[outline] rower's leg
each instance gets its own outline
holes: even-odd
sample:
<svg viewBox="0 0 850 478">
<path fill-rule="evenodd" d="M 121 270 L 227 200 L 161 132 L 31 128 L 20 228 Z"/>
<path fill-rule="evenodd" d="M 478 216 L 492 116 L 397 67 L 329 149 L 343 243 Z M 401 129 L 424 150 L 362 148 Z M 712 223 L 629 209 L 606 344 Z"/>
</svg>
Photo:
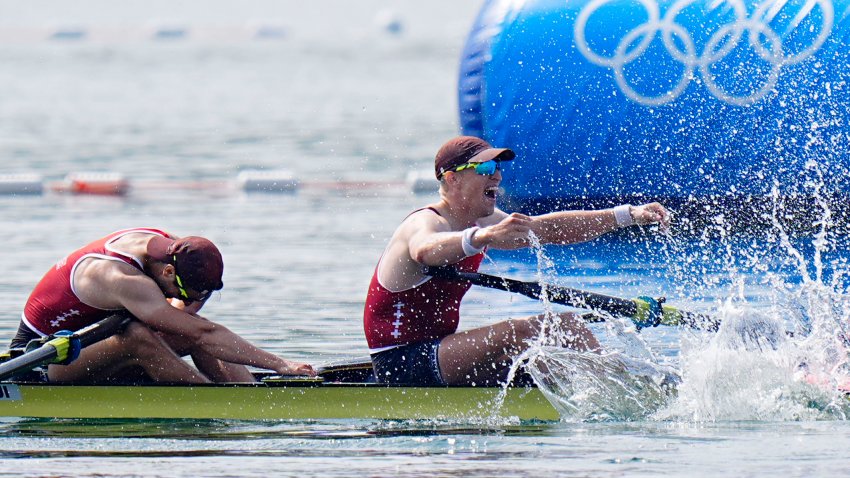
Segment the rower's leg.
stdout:
<svg viewBox="0 0 850 478">
<path fill-rule="evenodd" d="M 216 358 L 200 350 L 196 350 L 191 353 L 192 360 L 201 372 L 215 382 L 254 382 L 257 380 L 245 365 L 226 362 Z"/>
<path fill-rule="evenodd" d="M 167 345 L 163 339 L 143 324 L 135 321 L 129 323 L 122 333 L 111 337 L 83 349 L 77 359 L 69 365 L 49 365 L 48 376 L 51 381 L 64 382 L 105 382 L 122 378 L 140 368 L 154 381 L 186 383 L 208 383 L 209 380 L 183 360 Z"/>
<path fill-rule="evenodd" d="M 545 317 L 541 315 L 522 319 L 512 319 L 492 325 L 450 335 L 442 339 L 438 351 L 438 359 L 443 379 L 450 385 L 472 384 L 492 386 L 504 381 L 512 359 L 528 348 L 528 343 L 537 337 L 545 323 Z M 558 345 L 581 351 L 598 351 L 601 347 L 593 334 L 581 320 L 571 313 L 558 314 L 558 325 L 561 332 L 558 336 Z"/>
<path fill-rule="evenodd" d="M 597 339 L 584 321 L 578 315 L 571 313 L 561 313 L 555 315 L 557 332 L 553 334 L 551 331 L 545 335 L 549 337 L 554 336 L 557 341 L 557 345 L 579 351 L 589 351 L 600 352 L 602 349 Z M 545 316 L 541 315 L 533 318 L 538 324 L 542 323 L 546 321 Z M 539 324 L 537 333 L 539 335 Z"/>
<path fill-rule="evenodd" d="M 245 365 L 226 362 L 219 359 L 202 350 L 196 343 L 186 337 L 170 334 L 158 333 L 168 345 L 173 350 L 180 356 L 191 356 L 196 367 L 207 377 L 214 382 L 255 382 L 256 380 L 253 374 L 252 374 Z"/>
</svg>

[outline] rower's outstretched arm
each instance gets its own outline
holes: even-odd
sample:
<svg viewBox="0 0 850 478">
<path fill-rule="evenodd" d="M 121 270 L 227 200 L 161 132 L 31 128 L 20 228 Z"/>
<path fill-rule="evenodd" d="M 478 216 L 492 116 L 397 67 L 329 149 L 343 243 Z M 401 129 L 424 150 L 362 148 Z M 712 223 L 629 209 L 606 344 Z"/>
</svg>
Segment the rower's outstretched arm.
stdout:
<svg viewBox="0 0 850 478">
<path fill-rule="evenodd" d="M 167 333 L 180 335 L 192 341 L 202 351 L 219 360 L 235 364 L 247 365 L 272 370 L 281 375 L 316 375 L 310 365 L 284 359 L 257 347 L 220 324 L 199 318 L 178 310 L 163 301 L 164 306 L 157 309 L 144 310 L 143 316 L 136 315 L 132 309 L 128 308 L 139 320 L 153 328 Z"/>
<path fill-rule="evenodd" d="M 104 294 L 109 294 L 141 322 L 155 330 L 184 337 L 208 354 L 225 362 L 247 365 L 271 370 L 284 375 L 315 375 L 311 365 L 287 360 L 256 347 L 238 335 L 221 325 L 192 315 L 174 307 L 163 297 L 162 292 L 152 279 L 142 274 L 133 272 L 129 274 L 117 269 L 112 273 L 102 278 Z"/>
<path fill-rule="evenodd" d="M 560 211 L 532 217 L 532 230 L 543 243 L 568 244 L 589 241 L 619 228 L 634 225 L 660 224 L 665 229 L 670 223 L 670 214 L 660 203 L 650 203 L 639 206 L 625 205 L 610 209 L 594 210 Z"/>
</svg>

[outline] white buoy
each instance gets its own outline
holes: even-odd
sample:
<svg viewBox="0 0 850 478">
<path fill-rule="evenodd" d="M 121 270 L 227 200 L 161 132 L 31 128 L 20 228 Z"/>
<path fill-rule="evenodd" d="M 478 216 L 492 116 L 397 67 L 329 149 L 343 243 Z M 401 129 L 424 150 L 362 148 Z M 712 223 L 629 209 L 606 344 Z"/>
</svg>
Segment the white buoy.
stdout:
<svg viewBox="0 0 850 478">
<path fill-rule="evenodd" d="M 189 29 L 180 25 L 161 25 L 154 27 L 151 37 L 153 40 L 162 41 L 177 41 L 186 39 L 189 35 Z"/>
<path fill-rule="evenodd" d="M 125 195 L 129 190 L 129 182 L 123 174 L 114 172 L 74 172 L 67 175 L 64 181 L 52 189 L 57 192 L 66 192 L 78 194 L 111 195 Z"/>
<path fill-rule="evenodd" d="M 237 177 L 237 183 L 242 190 L 248 192 L 295 192 L 301 183 L 296 179 L 291 171 L 285 170 L 246 170 L 239 173 Z"/>
<path fill-rule="evenodd" d="M 287 33 L 286 28 L 281 25 L 271 24 L 259 24 L 251 27 L 253 38 L 259 40 L 280 40 L 285 38 Z"/>
<path fill-rule="evenodd" d="M 417 194 L 433 193 L 439 191 L 439 181 L 435 178 L 433 170 L 426 170 L 424 171 L 409 171 L 406 177 L 406 182 L 411 191 Z"/>
<path fill-rule="evenodd" d="M 49 37 L 50 40 L 59 41 L 80 41 L 86 39 L 88 35 L 88 32 L 85 28 L 73 26 L 68 26 L 64 27 L 59 27 L 52 30 Z"/>
<path fill-rule="evenodd" d="M 43 190 L 43 176 L 36 174 L 4 174 L 0 176 L 0 194 L 6 194 L 10 195 L 23 194 L 29 195 L 42 194 Z"/>
</svg>

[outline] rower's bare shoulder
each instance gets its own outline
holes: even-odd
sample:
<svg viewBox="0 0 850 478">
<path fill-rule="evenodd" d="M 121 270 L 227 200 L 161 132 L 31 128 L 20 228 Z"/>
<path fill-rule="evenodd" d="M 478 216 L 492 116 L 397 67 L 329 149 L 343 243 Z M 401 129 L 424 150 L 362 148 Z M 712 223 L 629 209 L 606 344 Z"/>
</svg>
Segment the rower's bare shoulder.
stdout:
<svg viewBox="0 0 850 478">
<path fill-rule="evenodd" d="M 444 232 L 451 231 L 451 226 L 447 220 L 441 215 L 436 213 L 432 210 L 426 208 L 415 212 L 408 216 L 403 222 L 399 228 L 405 230 L 410 235 L 414 234 Z"/>
<path fill-rule="evenodd" d="M 88 258 L 80 262 L 75 270 L 73 280 L 75 292 L 83 302 L 96 307 L 108 309 L 122 307 L 121 297 L 147 287 L 150 280 L 139 270 L 123 262 L 99 258 Z"/>
<path fill-rule="evenodd" d="M 146 250 L 148 242 L 154 237 L 158 237 L 158 234 L 154 234 L 150 232 L 144 232 L 140 231 L 127 233 L 117 238 L 110 242 L 110 248 L 123 252 L 136 255 L 143 254 Z M 170 240 L 179 240 L 180 237 L 170 233 L 163 231 Z"/>
<path fill-rule="evenodd" d="M 94 257 L 89 257 L 80 262 L 76 268 L 74 275 L 74 280 L 77 287 L 85 287 L 91 285 L 101 288 L 108 288 L 122 281 L 135 279 L 141 277 L 145 277 L 143 273 L 136 268 L 124 262 Z"/>
</svg>

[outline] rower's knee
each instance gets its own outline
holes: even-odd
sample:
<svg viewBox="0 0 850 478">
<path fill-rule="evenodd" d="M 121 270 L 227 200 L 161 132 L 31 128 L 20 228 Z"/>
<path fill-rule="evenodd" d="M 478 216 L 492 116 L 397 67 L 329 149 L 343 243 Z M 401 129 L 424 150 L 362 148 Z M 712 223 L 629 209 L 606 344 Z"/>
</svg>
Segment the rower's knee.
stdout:
<svg viewBox="0 0 850 478">
<path fill-rule="evenodd" d="M 578 350 L 595 350 L 599 349 L 599 344 L 592 332 L 580 317 L 570 312 L 565 312 L 553 315 L 539 315 L 524 319 L 523 333 L 526 338 L 537 337 L 542 337 L 545 343 L 562 346 Z"/>
<path fill-rule="evenodd" d="M 589 330 L 586 323 L 581 318 L 575 314 L 570 312 L 564 312 L 556 315 L 559 324 L 561 328 L 575 333 L 584 332 Z"/>
<path fill-rule="evenodd" d="M 538 335 L 541 329 L 541 325 L 539 317 L 530 317 L 519 319 L 509 319 L 508 322 L 514 334 L 517 339 L 524 340 L 535 337 Z"/>
<path fill-rule="evenodd" d="M 137 356 L 141 354 L 149 353 L 154 349 L 162 346 L 162 340 L 154 331 L 145 325 L 136 321 L 132 321 L 127 325 L 122 333 L 117 336 L 123 349 L 128 351 L 132 355 Z"/>
<path fill-rule="evenodd" d="M 588 326 L 581 317 L 573 313 L 560 313 L 558 317 L 561 330 L 564 336 L 564 345 L 575 350 L 596 351 L 601 350 L 600 345 L 598 341 Z"/>
</svg>

